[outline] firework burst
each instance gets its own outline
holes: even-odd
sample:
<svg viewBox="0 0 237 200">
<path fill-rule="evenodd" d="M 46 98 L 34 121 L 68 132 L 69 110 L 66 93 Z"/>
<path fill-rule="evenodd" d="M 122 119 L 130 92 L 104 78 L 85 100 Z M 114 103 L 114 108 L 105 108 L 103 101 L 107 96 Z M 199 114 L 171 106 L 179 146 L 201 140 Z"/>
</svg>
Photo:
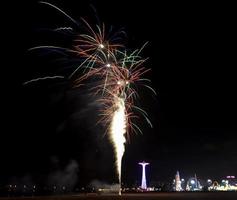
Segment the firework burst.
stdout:
<svg viewBox="0 0 237 200">
<path fill-rule="evenodd" d="M 104 24 L 93 27 L 84 19 L 82 19 L 87 32 L 85 33 L 78 34 L 71 49 L 53 46 L 40 46 L 32 48 L 32 50 L 37 49 L 46 48 L 50 49 L 53 48 L 64 50 L 63 51 L 72 53 L 81 59 L 81 61 L 73 72 L 68 77 L 73 83 L 74 87 L 80 87 L 86 80 L 90 80 L 92 78 L 97 78 L 100 82 L 89 89 L 93 94 L 99 96 L 98 101 L 102 106 L 102 108 L 98 114 L 100 118 L 99 122 L 107 126 L 107 131 L 114 148 L 116 163 L 116 169 L 118 176 L 119 183 L 121 184 L 121 167 L 122 159 L 125 149 L 125 144 L 131 132 L 141 132 L 140 128 L 133 122 L 135 118 L 140 118 L 135 113 L 139 112 L 152 127 L 151 123 L 147 117 L 147 113 L 142 109 L 134 104 L 138 96 L 137 85 L 142 85 L 156 93 L 149 85 L 150 80 L 141 77 L 150 70 L 144 66 L 146 59 L 143 59 L 140 55 L 141 52 L 147 43 L 146 43 L 139 49 L 132 51 L 127 50 L 124 45 L 119 42 L 124 37 L 124 32 L 120 31 L 113 34 L 106 34 L 106 28 Z M 59 8 L 46 2 L 40 2 L 52 6 L 62 13 L 75 23 L 77 22 Z M 25 83 L 52 78 L 57 78 L 62 76 L 53 76 L 51 77 L 37 78 Z M 62 27 L 57 29 L 58 31 L 73 30 L 69 27 L 65 28 Z"/>
</svg>

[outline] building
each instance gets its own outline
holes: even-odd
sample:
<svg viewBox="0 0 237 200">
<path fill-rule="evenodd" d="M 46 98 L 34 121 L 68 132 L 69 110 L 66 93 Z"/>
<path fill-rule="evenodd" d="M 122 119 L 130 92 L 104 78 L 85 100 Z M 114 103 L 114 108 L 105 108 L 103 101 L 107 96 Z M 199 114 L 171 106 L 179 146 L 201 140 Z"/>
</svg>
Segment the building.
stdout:
<svg viewBox="0 0 237 200">
<path fill-rule="evenodd" d="M 146 175 L 146 165 L 149 165 L 149 163 L 147 163 L 145 161 L 137 163 L 142 166 L 142 174 L 141 187 L 140 185 L 141 189 L 146 190 L 147 190 Z"/>
</svg>

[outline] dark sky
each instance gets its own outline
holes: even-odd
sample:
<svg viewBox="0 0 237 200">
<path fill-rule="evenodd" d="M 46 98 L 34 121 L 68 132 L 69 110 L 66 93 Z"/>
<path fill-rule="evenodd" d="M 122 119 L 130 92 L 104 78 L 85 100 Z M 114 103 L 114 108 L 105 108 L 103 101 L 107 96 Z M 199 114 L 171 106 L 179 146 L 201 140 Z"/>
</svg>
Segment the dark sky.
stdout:
<svg viewBox="0 0 237 200">
<path fill-rule="evenodd" d="M 127 33 L 126 43 L 129 48 L 138 48 L 148 40 L 149 44 L 144 50 L 144 55 L 150 58 L 147 64 L 153 71 L 146 76 L 151 79 L 153 87 L 159 95 L 155 96 L 146 91 L 141 90 L 141 99 L 139 103 L 148 113 L 155 128 L 151 129 L 142 119 L 138 122 L 143 130 L 143 135 L 132 135 L 130 143 L 126 145 L 126 150 L 123 161 L 123 179 L 125 183 L 132 184 L 140 179 L 140 167 L 136 164 L 143 159 L 151 163 L 148 169 L 148 178 L 153 181 L 170 180 L 178 169 L 182 177 L 187 178 L 196 173 L 202 179 L 219 179 L 227 175 L 237 175 L 236 82 L 236 14 L 233 9 L 233 5 L 212 3 L 158 3 L 154 1 L 92 1 L 54 1 L 49 1 L 60 7 L 76 20 L 84 17 L 93 23 L 97 17 L 108 25 L 112 25 L 116 29 L 123 28 Z M 44 51 L 30 52 L 26 49 L 39 45 L 70 45 L 71 38 L 57 34 L 49 30 L 62 26 L 72 26 L 71 22 L 54 9 L 33 1 L 25 3 L 11 3 L 6 7 L 7 12 L 3 19 L 6 23 L 3 30 L 2 79 L 2 116 L 1 147 L 0 183 L 22 180 L 22 176 L 37 182 L 48 182 L 49 177 L 56 171 L 64 172 L 71 162 L 77 163 L 74 169 L 78 177 L 78 183 L 82 185 L 94 180 L 113 182 L 114 178 L 113 156 L 112 149 L 100 125 L 95 126 L 98 108 L 93 104 L 94 100 L 82 89 L 72 89 L 70 84 L 65 81 L 47 81 L 25 86 L 21 83 L 30 79 L 47 75 L 69 73 L 75 63 L 60 61 L 60 56 Z M 97 9 L 97 15 L 93 12 L 89 5 L 90 3 Z"/>
</svg>

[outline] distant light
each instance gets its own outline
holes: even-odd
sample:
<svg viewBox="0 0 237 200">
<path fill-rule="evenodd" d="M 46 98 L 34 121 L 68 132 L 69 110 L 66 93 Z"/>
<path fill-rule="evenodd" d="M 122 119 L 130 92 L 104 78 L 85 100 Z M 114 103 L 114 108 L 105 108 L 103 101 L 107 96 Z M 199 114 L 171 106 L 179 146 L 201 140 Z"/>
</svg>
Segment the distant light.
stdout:
<svg viewBox="0 0 237 200">
<path fill-rule="evenodd" d="M 233 178 L 234 180 L 235 176 L 228 176 L 225 178 Z"/>
<path fill-rule="evenodd" d="M 186 180 L 182 179 L 180 180 L 183 182 Z"/>
<path fill-rule="evenodd" d="M 210 183 L 212 182 L 211 179 L 208 179 L 207 182 Z"/>
<path fill-rule="evenodd" d="M 190 184 L 195 184 L 195 181 L 193 180 L 189 181 L 192 183 Z"/>
<path fill-rule="evenodd" d="M 109 63 L 105 66 L 107 67 L 111 67 L 111 64 Z"/>
</svg>

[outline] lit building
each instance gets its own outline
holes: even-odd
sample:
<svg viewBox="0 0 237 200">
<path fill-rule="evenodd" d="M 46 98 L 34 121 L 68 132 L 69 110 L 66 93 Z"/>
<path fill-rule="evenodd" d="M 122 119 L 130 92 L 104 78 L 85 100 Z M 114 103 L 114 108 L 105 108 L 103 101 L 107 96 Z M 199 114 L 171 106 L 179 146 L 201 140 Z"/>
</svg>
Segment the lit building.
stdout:
<svg viewBox="0 0 237 200">
<path fill-rule="evenodd" d="M 175 176 L 175 191 L 182 191 L 181 182 L 179 172 L 178 170 Z"/>
<path fill-rule="evenodd" d="M 147 163 L 143 161 L 144 162 L 137 163 L 142 166 L 142 176 L 141 187 L 140 185 L 141 189 L 146 190 L 147 190 L 146 175 L 146 165 L 149 165 L 149 163 Z"/>
<path fill-rule="evenodd" d="M 195 176 L 188 179 L 186 187 L 186 191 L 198 191 L 202 190 L 202 187 L 200 183 L 197 178 L 196 173 Z"/>
<path fill-rule="evenodd" d="M 237 182 L 235 178 L 235 176 L 227 176 L 225 180 L 224 178 L 219 185 L 216 181 L 208 188 L 208 190 L 213 191 L 237 191 Z"/>
</svg>

